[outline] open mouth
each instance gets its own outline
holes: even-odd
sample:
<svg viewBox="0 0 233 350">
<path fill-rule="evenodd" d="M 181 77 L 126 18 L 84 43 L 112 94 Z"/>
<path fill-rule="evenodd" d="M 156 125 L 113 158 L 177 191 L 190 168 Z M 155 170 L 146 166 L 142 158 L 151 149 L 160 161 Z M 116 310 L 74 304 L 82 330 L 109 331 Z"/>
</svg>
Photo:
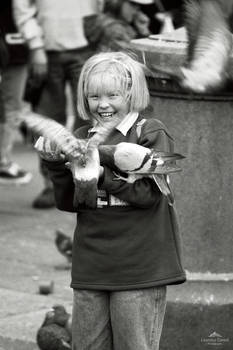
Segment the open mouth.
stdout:
<svg viewBox="0 0 233 350">
<path fill-rule="evenodd" d="M 112 112 L 101 112 L 103 113 L 99 113 L 99 115 L 101 118 L 108 119 L 113 118 L 111 117 L 115 114 Z"/>
</svg>

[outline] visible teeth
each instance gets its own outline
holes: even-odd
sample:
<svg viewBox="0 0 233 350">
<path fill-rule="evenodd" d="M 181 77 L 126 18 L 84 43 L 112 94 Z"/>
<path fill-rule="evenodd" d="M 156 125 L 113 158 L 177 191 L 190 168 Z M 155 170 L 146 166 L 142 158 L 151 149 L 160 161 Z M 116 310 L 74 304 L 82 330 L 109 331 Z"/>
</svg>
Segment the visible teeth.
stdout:
<svg viewBox="0 0 233 350">
<path fill-rule="evenodd" d="M 101 117 L 110 117 L 114 114 L 112 113 L 110 113 L 104 112 L 106 113 L 99 113 Z"/>
</svg>

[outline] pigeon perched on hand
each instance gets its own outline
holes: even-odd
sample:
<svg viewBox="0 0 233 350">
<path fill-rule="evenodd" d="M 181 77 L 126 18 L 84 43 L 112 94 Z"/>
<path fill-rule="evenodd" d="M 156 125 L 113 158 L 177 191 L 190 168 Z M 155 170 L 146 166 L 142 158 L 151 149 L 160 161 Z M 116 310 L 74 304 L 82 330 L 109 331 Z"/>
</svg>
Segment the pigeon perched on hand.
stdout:
<svg viewBox="0 0 233 350">
<path fill-rule="evenodd" d="M 182 170 L 174 164 L 175 160 L 184 158 L 183 155 L 156 151 L 133 143 L 123 142 L 117 145 L 103 145 L 104 142 L 121 119 L 121 115 L 114 119 L 95 128 L 96 132 L 88 141 L 78 139 L 73 135 L 64 127 L 53 120 L 44 118 L 38 115 L 30 116 L 23 117 L 29 128 L 53 142 L 56 146 L 60 148 L 69 161 L 69 168 L 72 173 L 75 186 L 74 201 L 74 205 L 79 204 L 84 204 L 92 208 L 96 208 L 97 204 L 97 187 L 100 174 L 100 166 L 105 164 L 116 170 L 129 174 L 124 180 L 131 183 L 142 177 L 152 177 L 163 194 L 169 196 L 171 192 L 167 179 L 167 174 Z M 61 238 L 58 250 L 64 255 L 68 254 L 64 252 L 63 241 Z"/>
<path fill-rule="evenodd" d="M 61 150 L 67 161 L 67 166 L 72 173 L 75 186 L 74 201 L 74 206 L 77 207 L 80 203 L 92 208 L 96 208 L 97 204 L 97 186 L 101 172 L 99 157 L 98 147 L 110 134 L 121 119 L 121 115 L 116 116 L 106 123 L 99 122 L 98 129 L 96 126 L 96 131 L 92 137 L 87 140 L 77 139 L 72 133 L 59 123 L 55 121 L 35 113 L 32 114 L 24 115 L 21 119 L 31 131 L 43 137 L 48 139 Z M 44 154 L 44 150 L 37 149 L 40 153 Z M 53 159 L 53 150 L 51 153 L 51 160 Z"/>
<path fill-rule="evenodd" d="M 66 310 L 64 306 L 58 304 L 53 306 L 53 308 L 46 313 L 45 318 L 42 324 L 37 333 L 37 344 L 40 350 L 71 350 L 71 335 L 70 322 L 71 316 Z"/>
</svg>

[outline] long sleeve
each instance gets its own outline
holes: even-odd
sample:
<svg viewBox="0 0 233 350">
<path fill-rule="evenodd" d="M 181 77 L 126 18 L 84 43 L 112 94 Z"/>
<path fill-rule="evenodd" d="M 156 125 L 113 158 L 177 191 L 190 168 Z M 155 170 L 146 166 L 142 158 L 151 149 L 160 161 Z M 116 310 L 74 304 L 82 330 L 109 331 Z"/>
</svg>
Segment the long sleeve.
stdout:
<svg viewBox="0 0 233 350">
<path fill-rule="evenodd" d="M 123 180 L 117 180 L 115 174 L 111 169 L 104 165 L 104 176 L 101 183 L 100 188 L 105 190 L 109 193 L 126 202 L 136 207 L 145 208 L 151 207 L 156 204 L 160 200 L 161 194 L 155 183 L 152 179 L 146 177 L 139 179 L 132 183 L 128 183 Z"/>
<path fill-rule="evenodd" d="M 43 36 L 43 32 L 36 18 L 37 10 L 36 6 L 35 1 L 31 0 L 13 0 L 13 13 L 16 25 L 19 31 L 22 35 L 31 50 L 39 48 L 44 46 Z"/>
<path fill-rule="evenodd" d="M 156 119 L 149 119 L 142 125 L 142 129 L 138 142 L 142 146 L 155 149 L 156 151 L 169 152 L 173 152 L 174 150 L 174 141 L 172 137 L 167 129 L 164 125 L 163 123 Z"/>
<path fill-rule="evenodd" d="M 128 183 L 122 180 L 117 180 L 116 182 L 116 177 L 114 173 L 115 169 L 113 169 L 106 164 L 104 166 L 104 176 L 101 183 L 100 188 L 105 190 L 109 193 L 112 194 L 118 198 L 127 202 L 132 205 L 144 208 L 149 207 L 159 202 L 161 197 L 161 193 L 153 179 L 147 177 L 141 178 L 137 180 L 133 183 Z M 143 146 L 148 148 L 152 148 L 158 151 L 169 151 L 173 150 L 173 140 L 166 129 L 163 124 L 158 121 L 154 119 L 146 120 L 145 124 L 142 127 L 142 131 L 138 141 L 139 144 Z"/>
<path fill-rule="evenodd" d="M 75 212 L 78 210 L 73 207 L 74 188 L 74 184 L 72 174 L 68 168 L 66 167 L 64 162 L 50 162 L 44 160 L 43 163 L 48 168 L 50 178 L 53 183 L 56 203 L 57 208 L 64 211 Z"/>
</svg>

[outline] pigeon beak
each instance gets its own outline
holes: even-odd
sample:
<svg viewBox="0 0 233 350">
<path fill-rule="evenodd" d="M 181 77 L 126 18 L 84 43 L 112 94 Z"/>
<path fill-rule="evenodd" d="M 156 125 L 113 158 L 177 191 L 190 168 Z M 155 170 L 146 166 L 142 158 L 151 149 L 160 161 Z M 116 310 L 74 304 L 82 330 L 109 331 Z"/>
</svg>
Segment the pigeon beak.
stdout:
<svg viewBox="0 0 233 350">
<path fill-rule="evenodd" d="M 48 314 L 51 316 L 53 316 L 55 312 L 55 310 L 56 309 L 52 308 L 48 310 Z"/>
</svg>

